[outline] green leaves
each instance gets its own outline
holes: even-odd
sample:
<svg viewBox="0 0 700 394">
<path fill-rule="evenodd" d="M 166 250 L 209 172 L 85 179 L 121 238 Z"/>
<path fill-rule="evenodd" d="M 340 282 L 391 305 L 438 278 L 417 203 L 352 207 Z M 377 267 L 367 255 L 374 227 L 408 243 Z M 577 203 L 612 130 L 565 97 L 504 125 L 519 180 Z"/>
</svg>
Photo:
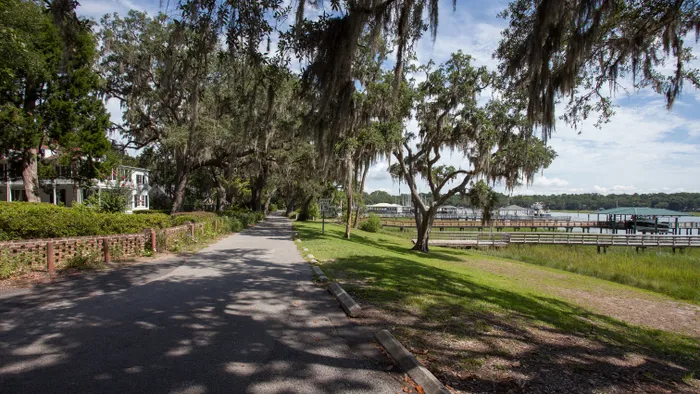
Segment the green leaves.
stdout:
<svg viewBox="0 0 700 394">
<path fill-rule="evenodd" d="M 105 133 L 109 125 L 109 117 L 99 96 L 102 80 L 93 68 L 96 58 L 95 41 L 89 23 L 76 17 L 73 7 L 51 9 L 54 3 L 46 2 L 46 9 L 31 1 L 7 0 L 0 2 L 0 81 L 0 123 L 3 131 L 0 141 L 0 152 L 4 155 L 11 156 L 16 165 L 21 167 L 25 162 L 31 167 L 37 165 L 34 150 L 41 148 L 39 144 L 48 145 L 55 152 L 77 162 L 75 177 L 80 181 L 95 176 L 98 165 L 94 160 L 102 157 L 111 147 Z M 27 176 L 36 177 L 36 171 L 30 171 Z M 36 179 L 24 181 L 36 183 Z"/>
</svg>

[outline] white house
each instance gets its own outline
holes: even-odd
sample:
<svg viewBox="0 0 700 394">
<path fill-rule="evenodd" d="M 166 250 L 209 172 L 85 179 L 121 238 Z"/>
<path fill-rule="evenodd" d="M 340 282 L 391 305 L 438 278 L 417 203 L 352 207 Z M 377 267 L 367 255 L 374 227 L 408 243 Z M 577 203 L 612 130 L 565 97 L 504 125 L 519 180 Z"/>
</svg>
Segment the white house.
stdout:
<svg viewBox="0 0 700 394">
<path fill-rule="evenodd" d="M 499 216 L 502 217 L 509 217 L 509 216 L 513 217 L 532 216 L 532 211 L 531 209 L 515 205 L 508 205 L 510 206 L 503 207 L 499 209 Z"/>
<path fill-rule="evenodd" d="M 71 168 L 57 165 L 55 169 L 56 178 L 51 180 L 40 180 L 39 194 L 42 202 L 57 204 L 61 203 L 67 206 L 71 206 L 75 203 L 81 203 L 89 196 L 94 193 L 101 195 L 102 191 L 120 186 L 129 190 L 129 201 L 126 212 L 130 212 L 149 209 L 149 194 L 148 171 L 142 168 L 123 166 L 116 168 L 106 180 L 94 180 L 89 187 L 77 185 L 71 177 Z M 0 163 L 0 201 L 26 201 L 23 179 L 10 179 L 8 167 L 6 163 Z"/>
<path fill-rule="evenodd" d="M 372 205 L 368 205 L 366 208 L 368 212 L 375 213 L 379 215 L 397 215 L 402 214 L 404 207 L 398 204 L 382 203 Z"/>
</svg>

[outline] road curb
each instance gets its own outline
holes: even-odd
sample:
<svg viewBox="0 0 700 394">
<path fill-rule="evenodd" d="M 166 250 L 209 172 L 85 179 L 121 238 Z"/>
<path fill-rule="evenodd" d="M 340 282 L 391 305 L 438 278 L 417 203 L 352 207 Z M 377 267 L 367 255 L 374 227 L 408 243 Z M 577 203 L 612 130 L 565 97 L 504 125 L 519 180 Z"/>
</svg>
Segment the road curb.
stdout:
<svg viewBox="0 0 700 394">
<path fill-rule="evenodd" d="M 332 282 L 328 287 L 329 292 L 330 291 L 340 304 L 348 316 L 353 317 L 359 317 L 362 312 L 360 305 L 355 302 L 345 291 L 337 282 Z"/>
<path fill-rule="evenodd" d="M 419 385 L 423 388 L 426 394 L 450 394 L 449 390 L 429 371 L 387 330 L 381 330 L 374 335 L 377 340 L 387 352 L 398 366 L 402 369 Z"/>
<path fill-rule="evenodd" d="M 313 272 L 316 274 L 317 278 L 320 282 L 325 283 L 329 281 L 327 277 L 321 269 L 317 266 L 312 265 L 311 267 Z"/>
</svg>

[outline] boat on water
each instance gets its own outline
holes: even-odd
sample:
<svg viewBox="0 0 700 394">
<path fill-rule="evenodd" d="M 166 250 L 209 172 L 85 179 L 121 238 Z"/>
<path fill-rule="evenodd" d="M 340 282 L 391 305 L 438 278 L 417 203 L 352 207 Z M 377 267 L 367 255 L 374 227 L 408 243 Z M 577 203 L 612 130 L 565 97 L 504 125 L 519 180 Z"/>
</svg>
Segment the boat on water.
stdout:
<svg viewBox="0 0 700 394">
<path fill-rule="evenodd" d="M 658 221 L 659 220 L 652 217 L 637 217 L 636 223 L 634 219 L 626 222 L 628 228 L 635 229 L 636 225 L 636 232 L 649 232 L 668 233 L 670 229 L 670 223 Z"/>
</svg>

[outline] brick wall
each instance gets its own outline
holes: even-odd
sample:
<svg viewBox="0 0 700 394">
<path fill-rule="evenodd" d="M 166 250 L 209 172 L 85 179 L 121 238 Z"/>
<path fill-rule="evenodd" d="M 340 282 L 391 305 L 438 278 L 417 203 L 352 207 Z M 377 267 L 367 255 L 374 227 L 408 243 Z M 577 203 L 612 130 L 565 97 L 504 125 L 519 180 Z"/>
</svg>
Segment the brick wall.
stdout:
<svg viewBox="0 0 700 394">
<path fill-rule="evenodd" d="M 146 229 L 143 233 L 100 236 L 92 236 L 8 241 L 0 242 L 0 262 L 13 265 L 18 272 L 31 271 L 47 271 L 49 259 L 47 255 L 48 244 L 53 243 L 53 263 L 56 269 L 62 268 L 73 258 L 77 256 L 84 256 L 105 262 L 104 243 L 106 239 L 108 245 L 110 260 L 124 259 L 143 255 L 146 250 L 152 250 L 151 241 L 151 229 Z M 197 223 L 156 230 L 157 247 L 158 251 L 163 251 L 175 244 L 191 239 L 192 227 L 198 235 L 204 228 L 205 223 Z"/>
</svg>

